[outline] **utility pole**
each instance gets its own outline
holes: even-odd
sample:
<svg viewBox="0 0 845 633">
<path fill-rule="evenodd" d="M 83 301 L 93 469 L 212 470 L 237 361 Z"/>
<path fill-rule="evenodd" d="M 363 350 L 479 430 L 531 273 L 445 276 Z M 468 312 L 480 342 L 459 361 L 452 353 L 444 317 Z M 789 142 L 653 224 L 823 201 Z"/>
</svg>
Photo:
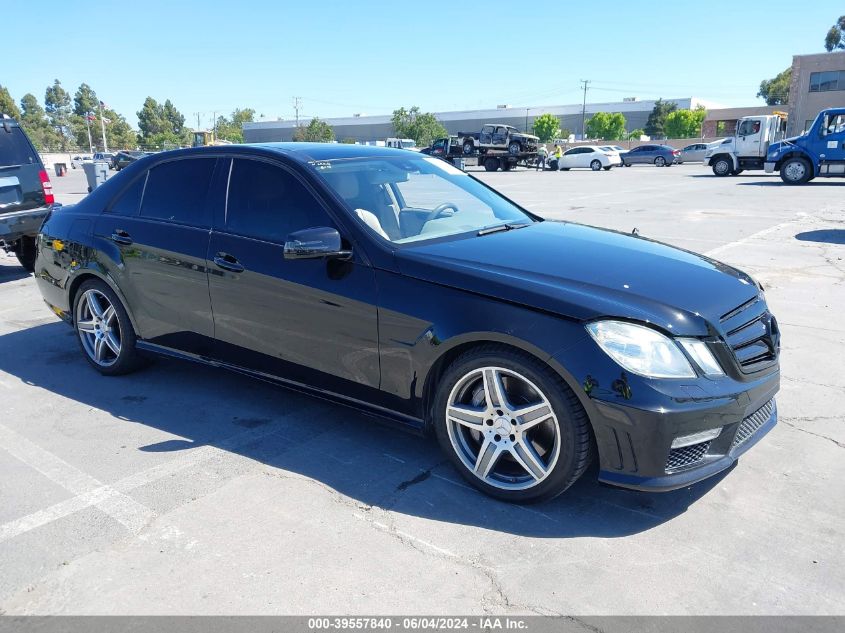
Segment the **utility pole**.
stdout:
<svg viewBox="0 0 845 633">
<path fill-rule="evenodd" d="M 201 123 L 200 118 L 201 114 L 202 113 L 198 112 L 193 113 L 196 115 L 197 119 L 197 126 L 196 130 L 199 131 L 201 130 Z"/>
<path fill-rule="evenodd" d="M 89 144 L 89 152 L 93 154 L 93 147 L 90 126 L 90 121 L 93 116 L 93 112 L 86 112 L 85 114 L 87 133 Z"/>
<path fill-rule="evenodd" d="M 98 101 L 98 106 L 100 118 L 103 146 L 103 152 L 106 153 L 108 152 L 108 148 L 106 139 L 105 126 L 102 109 L 103 103 L 102 101 Z"/>
<path fill-rule="evenodd" d="M 301 97 L 294 97 L 294 101 L 293 103 L 295 111 L 296 127 L 298 129 L 300 124 L 299 123 L 299 113 L 301 106 Z"/>
<path fill-rule="evenodd" d="M 216 130 L 217 118 L 216 111 L 213 111 L 212 131 L 213 133 L 214 139 L 216 142 L 217 138 L 217 134 Z"/>
<path fill-rule="evenodd" d="M 582 110 L 582 132 L 581 139 L 583 142 L 586 138 L 585 127 L 586 118 L 585 120 L 586 106 L 586 97 L 588 86 L 591 80 L 581 80 L 580 83 L 582 83 L 584 92 Z"/>
</svg>

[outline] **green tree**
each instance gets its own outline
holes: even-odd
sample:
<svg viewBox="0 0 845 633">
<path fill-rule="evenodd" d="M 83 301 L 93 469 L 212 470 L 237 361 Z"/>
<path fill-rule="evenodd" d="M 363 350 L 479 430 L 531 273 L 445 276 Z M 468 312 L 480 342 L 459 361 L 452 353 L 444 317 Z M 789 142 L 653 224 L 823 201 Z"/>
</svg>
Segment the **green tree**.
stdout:
<svg viewBox="0 0 845 633">
<path fill-rule="evenodd" d="M 44 110 L 40 105 L 34 95 L 27 93 L 21 100 L 21 116 L 20 121 L 22 126 L 38 151 L 46 151 L 60 146 L 60 140 L 57 134 L 48 121 Z"/>
<path fill-rule="evenodd" d="M 843 34 L 845 31 L 845 16 L 840 16 L 836 22 L 828 31 L 825 37 L 824 47 L 829 52 L 840 49 L 845 49 L 845 40 L 843 40 Z"/>
<path fill-rule="evenodd" d="M 17 120 L 21 119 L 21 113 L 17 105 L 6 88 L 0 84 L 0 114 L 5 114 Z"/>
<path fill-rule="evenodd" d="M 232 113 L 230 118 L 223 116 L 218 117 L 216 124 L 216 135 L 218 139 L 227 140 L 236 143 L 243 143 L 243 123 L 254 121 L 255 110 L 248 108 L 244 109 L 235 109 Z"/>
<path fill-rule="evenodd" d="M 408 111 L 403 107 L 393 112 L 392 121 L 395 135 L 400 138 L 412 138 L 418 147 L 428 146 L 437 138 L 448 136 L 447 130 L 432 113 L 421 113 L 416 105 Z"/>
<path fill-rule="evenodd" d="M 314 117 L 307 126 L 298 128 L 293 135 L 293 141 L 318 142 L 330 142 L 334 140 L 334 132 L 332 127 L 326 122 Z"/>
<path fill-rule="evenodd" d="M 73 100 L 74 106 L 72 112 L 78 116 L 84 116 L 88 113 L 96 113 L 98 110 L 99 101 L 95 92 L 88 84 L 82 83 L 77 90 L 74 96 Z"/>
<path fill-rule="evenodd" d="M 185 118 L 175 107 L 168 98 L 163 105 L 161 111 L 161 115 L 162 121 L 167 125 L 167 130 L 172 132 L 175 136 L 180 137 L 184 136 L 185 128 Z"/>
<path fill-rule="evenodd" d="M 665 132 L 664 128 L 666 117 L 677 109 L 677 104 L 673 102 L 666 102 L 658 98 L 652 111 L 649 115 L 644 131 L 648 135 L 653 138 L 665 138 Z"/>
<path fill-rule="evenodd" d="M 537 136 L 541 142 L 548 142 L 559 137 L 561 132 L 559 119 L 555 116 L 549 113 L 545 113 L 535 118 L 533 125 L 533 134 Z"/>
<path fill-rule="evenodd" d="M 706 117 L 706 111 L 704 107 L 699 105 L 695 110 L 682 109 L 672 112 L 666 117 L 665 124 L 665 131 L 668 138 L 680 139 L 689 138 L 697 138 L 701 136 L 702 123 Z"/>
<path fill-rule="evenodd" d="M 169 149 L 189 144 L 191 140 L 191 132 L 184 125 L 185 121 L 184 117 L 168 98 L 163 105 L 151 97 L 147 97 L 140 111 L 137 112 L 140 132 L 138 142 L 145 147 L 153 149 Z"/>
<path fill-rule="evenodd" d="M 55 79 L 53 85 L 48 87 L 45 92 L 45 110 L 53 127 L 58 133 L 59 141 L 62 151 L 67 151 L 68 146 L 69 124 L 69 118 L 71 111 L 71 100 L 69 95 L 64 89 L 58 79 Z"/>
<path fill-rule="evenodd" d="M 628 132 L 626 136 L 627 140 L 638 140 L 641 136 L 645 135 L 645 130 L 641 128 L 637 128 L 629 132 Z"/>
<path fill-rule="evenodd" d="M 768 105 L 784 105 L 788 103 L 789 92 L 791 80 L 791 66 L 771 79 L 761 81 L 759 90 L 756 96 L 764 99 Z"/>
<path fill-rule="evenodd" d="M 626 121 L 625 117 L 620 113 L 598 112 L 589 119 L 586 124 L 587 137 L 595 139 L 614 140 L 623 138 L 625 133 Z"/>
</svg>

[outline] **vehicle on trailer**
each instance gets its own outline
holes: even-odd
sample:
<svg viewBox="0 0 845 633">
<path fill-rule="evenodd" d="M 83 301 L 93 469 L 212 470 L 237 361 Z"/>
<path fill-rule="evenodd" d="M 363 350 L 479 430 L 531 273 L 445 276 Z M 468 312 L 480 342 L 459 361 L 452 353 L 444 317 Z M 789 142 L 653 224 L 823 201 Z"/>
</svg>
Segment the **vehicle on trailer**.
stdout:
<svg viewBox="0 0 845 633">
<path fill-rule="evenodd" d="M 472 155 L 476 153 L 485 153 L 489 150 L 505 150 L 510 154 L 516 156 L 536 153 L 540 139 L 533 135 L 523 133 L 513 126 L 502 124 L 485 124 L 479 132 L 459 132 L 458 136 L 462 142 L 464 155 Z"/>
<path fill-rule="evenodd" d="M 656 144 L 645 144 L 620 154 L 623 166 L 628 167 L 637 164 L 651 164 L 658 167 L 668 167 L 675 163 L 681 153 L 671 146 Z"/>
<path fill-rule="evenodd" d="M 609 170 L 614 166 L 620 165 L 621 161 L 618 153 L 601 148 L 597 146 L 582 146 L 572 148 L 564 152 L 558 163 L 559 170 L 563 171 L 567 171 L 574 168 L 579 168 L 590 169 L 594 171 Z"/>
<path fill-rule="evenodd" d="M 764 168 L 767 173 L 779 172 L 782 180 L 787 184 L 803 184 L 817 177 L 845 177 L 845 108 L 831 108 L 820 112 L 807 132 L 800 136 L 787 139 L 771 145 L 768 149 Z"/>
<path fill-rule="evenodd" d="M 125 374 L 142 366 L 140 354 L 160 354 L 236 371 L 366 411 L 420 432 L 434 434 L 454 467 L 475 487 L 498 498 L 521 502 L 553 497 L 570 487 L 597 457 L 600 481 L 654 492 L 684 487 L 727 469 L 777 423 L 774 397 L 779 385 L 779 331 L 760 287 L 750 276 L 725 264 L 637 236 L 565 222 L 543 220 L 476 179 L 438 159 L 401 150 L 340 144 L 285 143 L 196 148 L 166 152 L 132 163 L 77 204 L 52 213 L 40 229 L 36 282 L 50 309 L 72 325 L 83 357 L 104 375 Z M 302 432 L 318 431 L 319 419 L 302 421 Z"/>
<path fill-rule="evenodd" d="M 429 148 L 425 148 L 422 153 L 440 158 L 455 165 L 465 161 L 475 159 L 478 165 L 484 167 L 486 171 L 509 171 L 521 164 L 528 166 L 536 166 L 536 154 L 522 154 L 514 155 L 506 151 L 488 150 L 482 153 L 478 152 L 469 155 L 464 152 L 462 136 L 453 136 L 436 139 Z"/>
<path fill-rule="evenodd" d="M 33 271 L 36 251 L 35 240 L 42 222 L 52 209 L 54 198 L 51 182 L 38 153 L 17 121 L 0 112 L 0 246 L 7 252 L 14 253 L 22 266 L 29 272 Z"/>
<path fill-rule="evenodd" d="M 721 177 L 739 174 L 746 170 L 763 170 L 770 146 L 783 140 L 788 116 L 782 112 L 776 112 L 770 115 L 758 115 L 744 117 L 738 120 L 735 135 L 709 148 L 705 154 L 704 164 L 710 166 L 714 174 Z"/>
</svg>

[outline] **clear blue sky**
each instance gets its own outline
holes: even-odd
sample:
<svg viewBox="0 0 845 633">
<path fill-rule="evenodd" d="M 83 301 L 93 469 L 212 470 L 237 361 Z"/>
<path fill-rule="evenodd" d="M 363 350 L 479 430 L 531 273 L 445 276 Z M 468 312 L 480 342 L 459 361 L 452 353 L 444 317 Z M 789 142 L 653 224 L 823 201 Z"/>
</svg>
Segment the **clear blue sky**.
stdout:
<svg viewBox="0 0 845 633">
<path fill-rule="evenodd" d="M 5 61 L 0 79 L 17 101 L 29 91 L 43 104 L 45 87 L 58 77 L 71 95 L 83 81 L 134 126 L 144 98 L 171 99 L 193 127 L 198 111 L 207 127 L 214 111 L 227 113 L 237 107 L 251 107 L 269 117 L 293 118 L 292 97 L 302 96 L 303 116 L 348 116 L 354 113 L 383 114 L 405 104 L 431 111 L 470 109 L 506 103 L 516 106 L 580 103 L 579 79 L 593 80 L 588 102 L 615 101 L 629 95 L 642 98 L 692 96 L 730 106 L 753 105 L 759 82 L 790 66 L 793 54 L 823 52 L 823 36 L 845 7 L 817 2 L 724 0 L 644 2 L 607 0 L 593 3 L 497 0 L 470 1 L 334 0 L 241 2 L 140 0 L 132 3 L 13 0 L 3 6 L 3 23 L 31 28 L 3 28 L 0 55 Z M 514 43 L 514 48 L 494 45 L 483 52 L 483 44 Z"/>
</svg>

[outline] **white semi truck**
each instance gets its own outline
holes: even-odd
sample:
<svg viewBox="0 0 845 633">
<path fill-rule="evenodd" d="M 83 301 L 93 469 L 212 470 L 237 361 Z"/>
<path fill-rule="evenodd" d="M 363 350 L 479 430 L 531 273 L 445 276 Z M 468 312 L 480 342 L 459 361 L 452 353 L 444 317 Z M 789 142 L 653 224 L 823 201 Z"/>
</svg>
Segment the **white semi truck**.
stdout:
<svg viewBox="0 0 845 633">
<path fill-rule="evenodd" d="M 726 139 L 720 144 L 707 150 L 703 164 L 711 166 L 713 173 L 721 177 L 738 174 L 745 170 L 763 170 L 769 147 L 783 139 L 786 128 L 787 114 L 782 112 L 776 112 L 770 115 L 760 115 L 744 117 L 738 120 L 735 135 Z"/>
</svg>

